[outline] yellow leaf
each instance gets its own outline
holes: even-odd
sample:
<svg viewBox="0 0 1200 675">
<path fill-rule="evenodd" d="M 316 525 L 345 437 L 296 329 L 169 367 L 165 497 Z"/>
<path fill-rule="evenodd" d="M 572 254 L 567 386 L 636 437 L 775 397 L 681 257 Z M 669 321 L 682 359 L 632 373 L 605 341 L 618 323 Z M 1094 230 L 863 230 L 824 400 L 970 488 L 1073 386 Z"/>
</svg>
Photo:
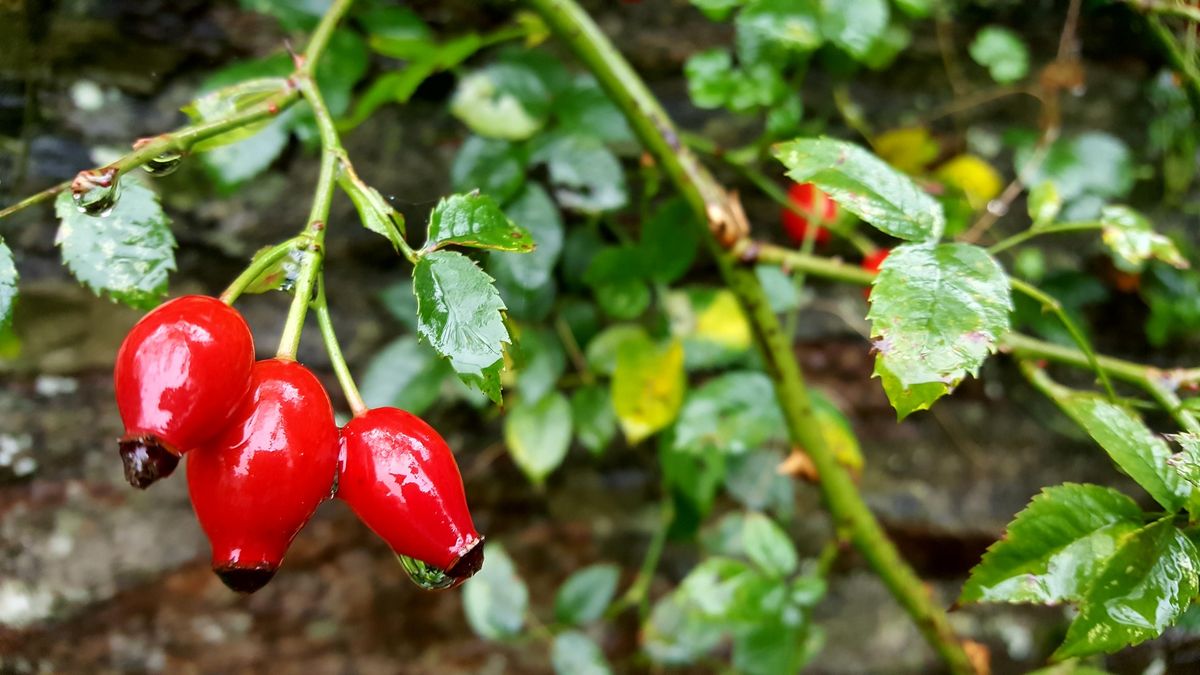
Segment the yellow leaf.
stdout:
<svg viewBox="0 0 1200 675">
<path fill-rule="evenodd" d="M 832 401 L 818 391 L 810 390 L 814 412 L 820 424 L 822 434 L 828 447 L 832 450 L 838 462 L 855 476 L 860 475 L 864 464 L 859 443 L 847 419 Z"/>
<path fill-rule="evenodd" d="M 900 171 L 911 174 L 921 174 L 938 155 L 940 150 L 938 144 L 924 127 L 906 127 L 892 130 L 884 133 L 874 139 L 873 148 L 879 156 Z"/>
<path fill-rule="evenodd" d="M 646 338 L 623 343 L 618 350 L 616 365 L 612 380 L 612 398 L 614 410 L 624 434 L 630 443 L 637 443 L 669 425 L 675 420 L 682 405 L 686 384 L 683 345 L 676 339 L 664 346 L 660 346 Z"/>
<path fill-rule="evenodd" d="M 947 185 L 955 187 L 962 191 L 973 209 L 979 210 L 1000 193 L 1003 187 L 1003 180 L 993 167 L 978 156 L 967 154 L 962 154 L 948 161 L 939 168 L 936 173 L 937 178 Z"/>
<path fill-rule="evenodd" d="M 750 348 L 752 340 L 751 328 L 733 292 L 723 288 L 715 293 L 710 303 L 697 314 L 693 337 L 711 342 L 735 350 L 745 350 Z"/>
</svg>

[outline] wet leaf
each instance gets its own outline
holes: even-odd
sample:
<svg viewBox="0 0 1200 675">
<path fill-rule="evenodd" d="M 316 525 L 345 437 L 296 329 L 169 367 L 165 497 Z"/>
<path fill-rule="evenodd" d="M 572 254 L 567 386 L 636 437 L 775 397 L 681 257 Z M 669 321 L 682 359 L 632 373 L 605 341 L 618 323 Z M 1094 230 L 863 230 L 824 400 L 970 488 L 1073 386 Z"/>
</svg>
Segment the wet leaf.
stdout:
<svg viewBox="0 0 1200 675">
<path fill-rule="evenodd" d="M 611 602 L 615 594 L 620 574 L 620 568 L 614 564 L 595 564 L 581 569 L 573 573 L 558 590 L 555 600 L 554 608 L 556 621 L 569 625 L 580 626 L 600 619 Z"/>
<path fill-rule="evenodd" d="M 493 197 L 502 203 L 514 196 L 525 182 L 525 156 L 522 147 L 505 141 L 472 136 L 465 141 L 456 155 L 451 170 L 452 187 L 459 192 L 478 190 Z"/>
<path fill-rule="evenodd" d="M 405 229 L 403 216 L 392 207 L 377 190 L 360 181 L 348 178 L 339 182 L 358 212 L 361 224 L 367 229 L 388 239 L 396 251 L 402 250 Z"/>
<path fill-rule="evenodd" d="M 501 315 L 505 307 L 489 276 L 470 259 L 460 253 L 449 251 L 435 251 L 420 258 L 414 270 L 413 290 L 417 300 L 418 333 L 440 354 L 448 359 L 462 380 L 484 392 L 496 403 L 500 403 L 500 372 L 503 366 L 503 343 L 509 342 L 509 336 Z"/>
<path fill-rule="evenodd" d="M 518 575 L 512 560 L 499 543 L 486 543 L 484 551 L 484 565 L 478 573 L 464 584 L 462 595 L 464 610 L 469 624 L 476 634 L 485 639 L 502 640 L 519 635 L 523 629 L 528 602 L 528 590 L 524 582 Z"/>
<path fill-rule="evenodd" d="M 163 211 L 155 193 L 127 176 L 119 185 L 120 196 L 107 215 L 93 216 L 80 213 L 69 190 L 60 193 L 54 205 L 60 223 L 55 242 L 61 247 L 63 260 L 76 278 L 98 295 L 105 294 L 112 299 L 135 308 L 148 309 L 158 304 L 167 294 L 168 274 L 176 269 L 174 254 L 175 241 L 169 227 L 169 219 Z"/>
<path fill-rule="evenodd" d="M 689 393 L 675 424 L 673 439 L 674 446 L 692 454 L 740 454 L 760 448 L 771 441 L 786 440 L 786 426 L 777 404 L 773 385 L 767 375 L 759 372 L 744 371 L 726 373 L 713 378 Z"/>
<path fill-rule="evenodd" d="M 491 197 L 476 193 L 453 195 L 438 202 L 430 216 L 427 239 L 423 251 L 432 251 L 449 244 L 504 251 L 525 252 L 533 250 L 534 242 L 529 232 L 510 220 Z"/>
<path fill-rule="evenodd" d="M 887 0 L 822 0 L 821 32 L 828 40 L 844 50 L 858 60 L 864 60 L 876 39 L 882 35 L 888 25 L 889 11 Z"/>
<path fill-rule="evenodd" d="M 894 248 L 883 264 L 873 286 L 868 317 L 878 353 L 875 370 L 901 420 L 915 410 L 926 409 L 969 374 L 974 375 L 988 355 L 995 350 L 997 341 L 1009 328 L 1009 315 L 1013 307 L 1007 276 L 997 262 L 981 248 L 966 244 L 942 244 L 938 245 L 903 245 Z"/>
<path fill-rule="evenodd" d="M 1181 445 L 1181 452 L 1175 454 L 1168 461 L 1169 465 L 1186 481 L 1196 488 L 1200 488 L 1200 437 L 1192 433 L 1182 433 L 1170 437 Z"/>
<path fill-rule="evenodd" d="M 677 340 L 662 346 L 657 345 L 648 339 L 625 341 L 618 349 L 611 390 L 614 410 L 622 430 L 630 443 L 637 443 L 671 424 L 679 412 L 686 387 L 683 347 Z"/>
<path fill-rule="evenodd" d="M 495 277 L 510 280 L 516 285 L 526 290 L 539 290 L 554 282 L 553 273 L 563 248 L 564 230 L 558 208 L 540 185 L 529 183 L 524 188 L 506 208 L 505 213 L 511 221 L 529 232 L 536 247 L 533 251 L 526 253 L 495 252 L 488 256 L 488 269 Z"/>
<path fill-rule="evenodd" d="M 799 183 L 812 182 L 842 207 L 887 234 L 910 241 L 925 241 L 939 238 L 945 229 L 945 219 L 941 206 L 910 179 L 861 147 L 844 141 L 826 138 L 796 140 L 779 144 L 773 150 L 775 157 L 787 167 L 789 177 Z"/>
<path fill-rule="evenodd" d="M 0 330 L 5 330 L 10 326 L 18 291 L 18 273 L 14 263 L 12 253 L 4 241 L 0 238 Z"/>
<path fill-rule="evenodd" d="M 536 401 L 530 402 L 522 400 L 513 405 L 504 422 L 504 437 L 514 461 L 532 482 L 539 485 L 560 465 L 566 456 L 571 441 L 571 407 L 565 396 L 558 392 L 554 392 Z"/>
<path fill-rule="evenodd" d="M 764 572 L 773 577 L 786 577 L 794 573 L 798 566 L 798 554 L 788 535 L 773 520 L 761 513 L 750 513 L 745 519 L 742 541 L 747 557 Z"/>
<path fill-rule="evenodd" d="M 1110 249 L 1118 266 L 1132 272 L 1141 270 L 1147 260 L 1156 259 L 1181 269 L 1189 267 L 1188 261 L 1183 257 L 1174 243 L 1165 235 L 1155 232 L 1151 223 L 1140 213 L 1127 206 L 1119 205 L 1105 206 L 1101 211 L 1102 233 L 1103 241 Z"/>
<path fill-rule="evenodd" d="M 1104 449 L 1117 465 L 1168 511 L 1174 512 L 1182 506 L 1192 488 L 1169 466 L 1170 450 L 1161 437 L 1151 431 L 1133 411 L 1110 402 L 1096 393 L 1064 391 L 1054 393 L 1055 402 Z"/>
<path fill-rule="evenodd" d="M 576 435 L 581 444 L 593 453 L 599 453 L 607 447 L 615 435 L 617 423 L 610 395 L 604 388 L 590 384 L 575 391 L 571 400 L 573 421 Z"/>
<path fill-rule="evenodd" d="M 1064 642 L 1053 656 L 1057 659 L 1114 651 L 1159 636 L 1185 610 L 1198 591 L 1197 550 L 1190 540 L 1173 525 L 1171 517 L 1167 517 L 1125 537 L 1086 591 L 1078 615 L 1071 624 Z"/>
<path fill-rule="evenodd" d="M 1005 536 L 990 547 L 980 563 L 973 569 L 960 597 L 960 602 L 997 602 L 1054 604 L 1080 600 L 1088 586 L 1104 564 L 1115 552 L 1125 537 L 1141 527 L 1143 520 L 1142 511 L 1133 500 L 1116 490 L 1094 485 L 1068 483 L 1045 489 L 1009 524 Z"/>
<path fill-rule="evenodd" d="M 371 408 L 387 406 L 396 407 L 419 416 L 437 400 L 447 377 L 453 372 L 446 362 L 437 356 L 429 346 L 420 344 L 415 336 L 403 336 L 386 345 L 368 362 L 360 383 L 360 389 L 363 399 Z"/>
<path fill-rule="evenodd" d="M 1014 31 L 998 26 L 987 26 L 978 32 L 968 49 L 971 58 L 980 65 L 987 68 L 993 80 L 1001 84 L 1009 84 L 1021 80 L 1029 73 L 1029 50 Z"/>
<path fill-rule="evenodd" d="M 565 208 L 585 213 L 598 213 L 619 209 L 627 204 L 628 197 L 624 171 L 619 161 L 600 139 L 584 134 L 559 133 L 541 138 L 531 154 L 531 163 L 544 164 L 547 168 L 556 199 Z"/>
<path fill-rule="evenodd" d="M 601 649 L 591 638 L 578 631 L 566 631 L 555 636 L 551 652 L 551 661 L 557 675 L 609 675 L 612 671 L 607 662 Z"/>
</svg>

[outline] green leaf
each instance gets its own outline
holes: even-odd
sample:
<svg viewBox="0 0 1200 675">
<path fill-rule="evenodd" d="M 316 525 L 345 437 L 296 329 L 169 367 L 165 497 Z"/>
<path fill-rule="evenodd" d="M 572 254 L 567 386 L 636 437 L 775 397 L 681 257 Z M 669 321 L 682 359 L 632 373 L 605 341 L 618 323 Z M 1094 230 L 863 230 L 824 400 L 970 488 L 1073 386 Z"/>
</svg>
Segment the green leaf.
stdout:
<svg viewBox="0 0 1200 675">
<path fill-rule="evenodd" d="M 169 227 L 169 219 L 163 211 L 155 193 L 135 180 L 127 179 L 118 184 L 119 196 L 115 204 L 104 216 L 91 216 L 80 212 L 76 207 L 70 189 L 60 193 L 54 205 L 60 223 L 55 242 L 61 247 L 63 260 L 76 278 L 98 295 L 104 293 L 114 300 L 139 309 L 151 309 L 166 296 L 169 272 L 176 270 L 174 255 L 175 241 Z"/>
<path fill-rule="evenodd" d="M 1195 488 L 1200 486 L 1200 437 L 1192 433 L 1181 433 L 1170 437 L 1181 445 L 1182 450 L 1171 457 L 1167 462 L 1181 477 Z"/>
<path fill-rule="evenodd" d="M 652 298 L 651 290 L 645 282 L 635 279 L 629 279 L 598 285 L 593 289 L 597 303 L 608 316 L 618 320 L 630 320 L 641 316 L 650 305 Z"/>
<path fill-rule="evenodd" d="M 417 330 L 417 301 L 413 291 L 413 286 L 411 278 L 404 278 L 387 286 L 378 292 L 378 297 L 383 306 L 392 317 L 414 332 Z"/>
<path fill-rule="evenodd" d="M 408 8 L 377 5 L 357 13 L 356 17 L 363 28 L 372 36 L 386 37 L 391 39 L 428 40 L 434 36 L 433 31 L 418 15 Z"/>
<path fill-rule="evenodd" d="M 941 205 L 909 178 L 861 147 L 844 141 L 825 138 L 799 139 L 774 146 L 774 156 L 788 168 L 788 176 L 799 183 L 812 182 L 842 207 L 887 234 L 910 241 L 925 241 L 940 238 L 946 225 Z"/>
<path fill-rule="evenodd" d="M 878 353 L 874 375 L 881 377 L 886 392 L 901 419 L 913 411 L 927 408 L 969 374 L 974 375 L 1009 327 L 1009 315 L 1013 307 L 1007 276 L 997 262 L 980 247 L 958 243 L 934 245 L 904 245 L 895 247 L 884 262 L 874 282 L 868 319 L 872 322 L 872 333 Z"/>
<path fill-rule="evenodd" d="M 517 385 L 523 400 L 536 401 L 555 389 L 558 381 L 565 369 L 566 357 L 557 337 L 549 330 L 531 328 L 521 332 L 517 343 L 521 359 L 517 369 Z"/>
<path fill-rule="evenodd" d="M 451 180 L 453 188 L 460 192 L 479 190 L 501 202 L 505 202 L 520 190 L 525 181 L 525 157 L 521 146 L 504 141 L 472 136 L 465 141 L 455 157 L 451 170 Z"/>
<path fill-rule="evenodd" d="M 817 0 L 752 0 L 738 15 L 736 21 L 740 54 L 744 60 L 752 62 L 764 59 L 771 49 L 808 53 L 819 47 L 823 41 L 819 4 Z"/>
<path fill-rule="evenodd" d="M 269 15 L 279 20 L 282 26 L 289 31 L 302 30 L 310 30 L 316 26 L 320 19 L 330 8 L 333 0 L 239 0 L 243 9 Z"/>
<path fill-rule="evenodd" d="M 1156 259 L 1181 269 L 1189 267 L 1188 262 L 1169 238 L 1153 230 L 1153 225 L 1141 214 L 1129 207 L 1121 205 L 1112 205 L 1103 207 L 1101 212 L 1102 232 L 1103 241 L 1110 249 L 1118 266 L 1132 272 L 1140 271 L 1148 259 Z"/>
<path fill-rule="evenodd" d="M 571 407 L 565 396 L 558 392 L 554 392 L 534 402 L 520 401 L 512 407 L 504 421 L 504 437 L 514 461 L 532 482 L 539 485 L 563 462 L 569 448 L 571 437 Z"/>
<path fill-rule="evenodd" d="M 1052 394 L 1063 411 L 1085 430 L 1109 455 L 1117 465 L 1168 511 L 1174 512 L 1182 506 L 1191 489 L 1168 464 L 1171 454 L 1169 447 L 1160 437 L 1152 432 L 1133 411 L 1108 401 L 1099 395 L 1088 392 L 1074 392 L 1063 389 Z"/>
<path fill-rule="evenodd" d="M 1066 639 L 1053 656 L 1057 659 L 1114 651 L 1159 636 L 1185 610 L 1199 589 L 1196 561 L 1198 553 L 1192 542 L 1167 517 L 1126 536 L 1087 590 L 1080 605 L 1080 612 L 1069 627 Z"/>
<path fill-rule="evenodd" d="M 1070 219 L 1087 219 L 1097 216 L 1095 208 L 1085 208 L 1087 204 L 1112 198 L 1121 198 L 1129 192 L 1135 180 L 1132 156 L 1128 148 L 1121 140 L 1110 134 L 1098 131 L 1089 131 L 1072 138 L 1060 138 L 1050 145 L 1042 163 L 1030 163 L 1031 159 L 1038 150 L 1032 141 L 1018 147 L 1014 157 L 1014 165 L 1020 167 L 1035 166 L 1034 170 L 1019 176 L 1027 185 L 1037 185 L 1048 180 L 1053 182 L 1067 208 L 1066 217 Z"/>
<path fill-rule="evenodd" d="M 18 273 L 13 260 L 12 252 L 4 241 L 0 238 L 0 330 L 7 329 L 11 324 L 12 316 L 18 293 Z"/>
<path fill-rule="evenodd" d="M 744 371 L 726 373 L 713 378 L 689 393 L 674 427 L 673 442 L 675 447 L 696 454 L 742 454 L 762 447 L 770 441 L 786 439 L 786 429 L 782 414 L 778 407 L 773 386 L 768 376 L 760 372 Z"/>
<path fill-rule="evenodd" d="M 554 607 L 556 621 L 569 625 L 580 626 L 600 619 L 614 597 L 620 574 L 620 568 L 614 564 L 596 564 L 581 569 L 573 573 L 558 590 L 555 600 Z"/>
<path fill-rule="evenodd" d="M 683 341 L 686 367 L 690 370 L 705 370 L 744 362 L 749 355 L 753 344 L 752 328 L 735 295 L 726 288 L 689 287 L 667 293 L 664 303 L 672 334 Z"/>
<path fill-rule="evenodd" d="M 353 203 L 359 215 L 361 224 L 367 229 L 380 235 L 389 240 L 396 251 L 401 251 L 404 243 L 404 217 L 390 205 L 378 191 L 359 180 L 354 176 L 338 181 Z"/>
<path fill-rule="evenodd" d="M 1010 524 L 1004 537 L 990 547 L 980 563 L 973 569 L 960 597 L 960 602 L 1027 602 L 1050 604 L 1080 600 L 1091 581 L 1129 533 L 1140 528 L 1143 522 L 1142 511 L 1133 500 L 1116 490 L 1094 485 L 1068 483 L 1043 490 Z"/>
<path fill-rule="evenodd" d="M 1029 50 L 1017 34 L 1010 30 L 999 26 L 988 26 L 979 31 L 968 50 L 971 57 L 978 64 L 987 68 L 992 78 L 1000 84 L 1009 84 L 1019 81 L 1027 75 L 1029 68 Z"/>
<path fill-rule="evenodd" d="M 282 91 L 288 86 L 285 77 L 291 72 L 292 66 L 288 57 L 282 53 L 265 59 L 237 62 L 210 75 L 199 87 L 200 96 L 181 109 L 194 124 L 216 121 L 244 111 L 262 103 L 273 95 Z M 190 148 L 193 153 L 200 153 L 250 137 L 273 122 L 268 119 L 242 126 L 197 142 Z"/>
<path fill-rule="evenodd" d="M 822 0 L 821 32 L 829 40 L 858 60 L 862 60 L 869 52 L 874 43 L 884 32 L 888 25 L 889 11 L 887 0 Z"/>
<path fill-rule="evenodd" d="M 497 403 L 501 403 L 500 386 L 500 372 L 503 367 L 503 344 L 510 341 L 501 313 L 505 307 L 489 276 L 467 257 L 457 252 L 435 251 L 420 258 L 415 267 L 413 288 L 417 301 L 418 332 L 438 353 L 447 358 L 463 381 L 478 388 Z"/>
<path fill-rule="evenodd" d="M 558 209 L 542 187 L 535 183 L 529 183 L 506 208 L 505 213 L 511 221 L 528 230 L 536 247 L 533 251 L 526 253 L 495 252 L 488 256 L 488 270 L 498 279 L 503 278 L 526 290 L 538 290 L 554 283 L 553 272 L 563 249 L 564 229 Z"/>
<path fill-rule="evenodd" d="M 555 98 L 553 112 L 558 118 L 562 128 L 574 134 L 588 134 L 608 143 L 632 144 L 635 139 L 624 116 L 599 85 L 594 78 L 588 75 L 575 77 L 570 88 Z"/>
<path fill-rule="evenodd" d="M 794 573 L 798 567 L 798 554 L 788 535 L 773 521 L 763 513 L 751 513 L 745 518 L 742 540 L 747 557 L 764 572 L 773 577 L 786 577 Z"/>
<path fill-rule="evenodd" d="M 1062 209 L 1062 201 L 1054 182 L 1047 180 L 1036 185 L 1030 191 L 1028 199 L 1028 213 L 1035 227 L 1043 227 L 1053 223 Z"/>
<path fill-rule="evenodd" d="M 641 326 L 634 324 L 615 324 L 606 328 L 598 334 L 589 342 L 585 351 L 585 356 L 590 369 L 598 374 L 611 376 L 616 370 L 617 356 L 623 345 L 629 342 L 650 342 L 650 337 Z"/>
<path fill-rule="evenodd" d="M 290 130 L 296 118 L 293 111 L 289 110 L 273 120 L 250 137 L 206 151 L 199 157 L 207 174 L 223 194 L 228 194 L 238 187 L 267 170 L 288 145 Z"/>
<path fill-rule="evenodd" d="M 698 108 L 711 109 L 720 108 L 729 101 L 736 86 L 736 75 L 733 65 L 733 58 L 729 51 L 721 48 L 716 48 L 697 52 L 688 58 L 684 69 L 688 84 L 689 97 Z"/>
<path fill-rule="evenodd" d="M 525 615 L 528 605 L 528 589 L 518 574 L 512 561 L 499 543 L 486 543 L 484 551 L 484 565 L 478 573 L 463 585 L 463 605 L 468 622 L 477 635 L 487 640 L 501 640 L 518 636 L 524 627 Z"/>
<path fill-rule="evenodd" d="M 723 630 L 698 611 L 681 593 L 671 593 L 656 602 L 641 632 L 642 647 L 654 662 L 669 665 L 689 664 L 717 646 L 721 641 Z"/>
<path fill-rule="evenodd" d="M 708 19 L 715 21 L 723 21 L 731 14 L 734 9 L 743 4 L 746 0 L 690 0 L 691 4 L 695 6 L 703 12 Z"/>
<path fill-rule="evenodd" d="M 772 312 L 779 314 L 793 310 L 800 306 L 800 296 L 791 277 L 776 265 L 768 265 L 764 264 L 755 266 L 755 273 L 766 294 Z"/>
<path fill-rule="evenodd" d="M 616 432 L 616 419 L 609 393 L 602 387 L 589 385 L 575 391 L 571 400 L 573 421 L 576 434 L 581 444 L 595 454 L 604 450 L 612 440 Z"/>
<path fill-rule="evenodd" d="M 461 79 L 451 102 L 451 112 L 476 133 L 484 136 L 509 140 L 522 140 L 533 136 L 545 123 L 550 110 L 552 94 L 547 83 L 534 67 L 515 59 L 502 59 Z"/>
<path fill-rule="evenodd" d="M 601 140 L 589 135 L 560 133 L 546 137 L 532 153 L 531 162 L 535 164 L 544 164 L 547 168 L 555 197 L 563 207 L 586 213 L 598 213 L 619 209 L 627 204 L 628 197 L 624 171 L 619 161 Z"/>
<path fill-rule="evenodd" d="M 699 244 L 698 231 L 693 213 L 685 201 L 677 198 L 668 201 L 655 210 L 643 224 L 638 250 L 641 260 L 641 265 L 652 280 L 665 284 L 670 284 L 682 278 L 690 268 L 695 258 Z"/>
<path fill-rule="evenodd" d="M 622 430 L 630 443 L 637 443 L 671 424 L 680 410 L 686 386 L 683 349 L 677 340 L 660 347 L 647 338 L 643 340 L 630 340 L 621 344 L 617 351 L 616 365 L 611 388 L 613 407 Z"/>
<path fill-rule="evenodd" d="M 369 49 L 358 33 L 348 29 L 339 29 L 332 34 L 326 48 L 316 66 L 315 78 L 327 107 L 332 115 L 336 117 L 345 113 L 349 107 L 354 87 L 366 73 L 369 63 Z"/>
<path fill-rule="evenodd" d="M 608 675 L 612 672 L 599 646 L 587 636 L 577 631 L 565 631 L 555 636 L 552 648 L 551 657 L 552 664 L 557 675 Z"/>
<path fill-rule="evenodd" d="M 777 469 L 784 460 L 784 454 L 778 450 L 758 450 L 728 458 L 724 486 L 729 495 L 744 507 L 753 510 L 773 509 L 779 517 L 789 516 L 794 510 L 795 491 L 793 478 L 779 473 Z"/>
<path fill-rule="evenodd" d="M 774 616 L 758 622 L 739 632 L 734 636 L 732 661 L 736 672 L 748 675 L 776 675 L 788 673 L 798 673 L 809 659 L 815 655 L 815 649 L 805 638 L 805 628 L 802 622 L 786 622 Z"/>
<path fill-rule="evenodd" d="M 436 401 L 451 370 L 445 361 L 441 359 L 426 345 L 420 344 L 415 336 L 403 336 L 384 346 L 368 363 L 360 383 L 360 390 L 363 398 L 370 407 L 397 407 L 419 416 Z"/>
<path fill-rule="evenodd" d="M 530 233 L 507 218 L 504 213 L 491 197 L 476 193 L 453 195 L 440 201 L 432 211 L 429 222 L 427 239 L 423 251 L 432 251 L 449 244 L 504 251 L 525 252 L 533 250 L 534 243 Z"/>
</svg>

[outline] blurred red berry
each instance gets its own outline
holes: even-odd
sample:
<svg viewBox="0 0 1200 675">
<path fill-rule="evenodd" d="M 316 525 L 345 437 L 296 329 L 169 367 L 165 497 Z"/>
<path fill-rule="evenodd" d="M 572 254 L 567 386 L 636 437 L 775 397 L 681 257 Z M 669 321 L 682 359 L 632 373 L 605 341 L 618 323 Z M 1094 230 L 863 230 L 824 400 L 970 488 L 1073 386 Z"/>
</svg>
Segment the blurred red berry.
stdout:
<svg viewBox="0 0 1200 675">
<path fill-rule="evenodd" d="M 822 191 L 810 183 L 793 183 L 788 192 L 789 201 L 802 211 L 821 215 L 819 223 L 811 223 L 817 227 L 813 236 L 816 244 L 826 244 L 830 238 L 830 232 L 822 224 L 826 225 L 836 221 L 838 213 L 838 205 Z M 797 244 L 803 243 L 810 226 L 810 219 L 785 207 L 782 211 L 782 221 L 785 232 Z"/>
</svg>

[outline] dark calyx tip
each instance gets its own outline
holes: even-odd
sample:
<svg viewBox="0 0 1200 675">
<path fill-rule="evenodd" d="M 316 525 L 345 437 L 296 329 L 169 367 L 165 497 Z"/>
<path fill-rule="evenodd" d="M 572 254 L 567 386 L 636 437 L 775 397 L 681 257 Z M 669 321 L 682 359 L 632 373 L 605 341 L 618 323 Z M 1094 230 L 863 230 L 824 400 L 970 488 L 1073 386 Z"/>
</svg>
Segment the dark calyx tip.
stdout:
<svg viewBox="0 0 1200 675">
<path fill-rule="evenodd" d="M 483 543 L 483 537 L 477 541 L 454 562 L 446 571 L 447 576 L 457 579 L 456 585 L 470 578 L 480 570 L 484 562 Z"/>
<path fill-rule="evenodd" d="M 179 457 L 168 449 L 160 440 L 152 436 L 139 436 L 123 439 L 119 443 L 119 453 L 123 463 L 125 478 L 133 487 L 144 489 L 161 478 L 169 476 L 175 469 L 179 462 Z"/>
<path fill-rule="evenodd" d="M 265 565 L 251 568 L 243 568 L 232 566 L 213 569 L 216 574 L 227 587 L 236 592 L 248 594 L 253 593 L 266 585 L 275 575 L 277 568 Z"/>
</svg>

